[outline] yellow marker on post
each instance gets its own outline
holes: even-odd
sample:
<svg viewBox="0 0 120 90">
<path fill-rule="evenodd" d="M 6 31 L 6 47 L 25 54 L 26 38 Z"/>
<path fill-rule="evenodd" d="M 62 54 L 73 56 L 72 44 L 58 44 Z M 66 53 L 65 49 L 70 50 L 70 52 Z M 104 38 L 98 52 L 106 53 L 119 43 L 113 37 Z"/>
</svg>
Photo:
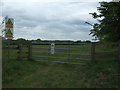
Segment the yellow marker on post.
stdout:
<svg viewBox="0 0 120 90">
<path fill-rule="evenodd" d="M 11 18 L 6 18 L 5 23 L 5 38 L 10 39 L 14 38 L 13 37 L 13 19 Z"/>
</svg>

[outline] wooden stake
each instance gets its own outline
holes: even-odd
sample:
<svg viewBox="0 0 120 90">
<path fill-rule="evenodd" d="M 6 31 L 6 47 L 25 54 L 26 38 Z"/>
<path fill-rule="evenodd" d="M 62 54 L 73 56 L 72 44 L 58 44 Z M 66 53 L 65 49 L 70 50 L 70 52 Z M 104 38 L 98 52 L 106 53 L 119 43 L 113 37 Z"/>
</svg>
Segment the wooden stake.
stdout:
<svg viewBox="0 0 120 90">
<path fill-rule="evenodd" d="M 22 44 L 19 44 L 18 48 L 19 46 L 18 50 L 19 49 L 18 53 L 19 51 L 18 55 L 19 53 L 18 58 L 18 60 L 22 60 Z"/>
<path fill-rule="evenodd" d="M 95 42 L 92 42 L 91 45 L 91 60 L 95 60 Z"/>
<path fill-rule="evenodd" d="M 32 60 L 32 45 L 33 44 L 29 43 L 28 52 L 28 60 Z"/>
<path fill-rule="evenodd" d="M 119 56 L 118 61 L 120 61 L 120 42 L 119 40 L 118 47 L 118 58 Z"/>
</svg>

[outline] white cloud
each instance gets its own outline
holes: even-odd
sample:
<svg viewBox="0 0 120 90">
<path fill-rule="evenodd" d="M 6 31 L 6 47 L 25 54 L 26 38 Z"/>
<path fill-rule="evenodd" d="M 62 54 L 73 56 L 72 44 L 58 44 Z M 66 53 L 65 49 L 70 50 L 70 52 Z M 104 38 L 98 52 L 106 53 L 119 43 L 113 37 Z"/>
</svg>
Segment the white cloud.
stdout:
<svg viewBox="0 0 120 90">
<path fill-rule="evenodd" d="M 9 3 L 5 2 L 3 6 L 3 16 L 9 15 L 7 16 L 14 18 L 15 23 L 14 27 L 14 34 L 15 38 L 20 38 L 20 37 L 28 39 L 38 39 L 36 38 L 45 39 L 53 39 L 51 40 L 58 39 L 64 39 L 77 40 L 81 39 L 83 40 L 87 39 L 91 39 L 92 37 L 88 35 L 91 28 L 89 25 L 85 24 L 85 21 L 87 21 L 93 24 L 95 22 L 96 22 L 89 14 L 89 13 L 97 11 L 97 6 L 99 6 L 99 4 L 94 2 L 86 3 L 74 2 L 63 2 L 59 3 L 54 2 L 36 3 L 28 2 L 30 3 L 21 2 L 23 3 L 13 2 Z"/>
</svg>

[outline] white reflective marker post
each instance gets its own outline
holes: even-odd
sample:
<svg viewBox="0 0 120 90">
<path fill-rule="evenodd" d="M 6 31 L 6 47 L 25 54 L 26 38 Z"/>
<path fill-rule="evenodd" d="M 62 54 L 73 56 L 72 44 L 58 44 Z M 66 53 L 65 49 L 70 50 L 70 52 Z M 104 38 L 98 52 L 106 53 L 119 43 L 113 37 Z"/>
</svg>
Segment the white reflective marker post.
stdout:
<svg viewBox="0 0 120 90">
<path fill-rule="evenodd" d="M 55 53 L 55 43 L 51 43 L 51 46 L 50 53 L 53 54 Z"/>
</svg>

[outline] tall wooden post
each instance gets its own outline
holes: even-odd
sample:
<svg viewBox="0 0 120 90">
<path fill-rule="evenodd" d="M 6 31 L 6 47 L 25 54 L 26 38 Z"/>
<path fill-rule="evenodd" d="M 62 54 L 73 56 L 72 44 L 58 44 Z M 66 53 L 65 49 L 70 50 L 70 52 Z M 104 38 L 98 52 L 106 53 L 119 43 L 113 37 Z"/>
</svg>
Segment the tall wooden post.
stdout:
<svg viewBox="0 0 120 90">
<path fill-rule="evenodd" d="M 119 58 L 118 59 L 120 63 L 120 42 L 119 40 L 118 47 L 118 56 Z"/>
<path fill-rule="evenodd" d="M 69 41 L 68 50 L 68 63 L 70 63 L 70 49 L 71 43 Z"/>
<path fill-rule="evenodd" d="M 18 60 L 22 60 L 22 44 L 19 44 L 18 49 L 19 47 L 18 56 Z"/>
<path fill-rule="evenodd" d="M 10 58 L 10 41 L 11 40 L 7 39 L 8 43 L 8 61 Z"/>
<path fill-rule="evenodd" d="M 28 60 L 32 60 L 32 45 L 30 41 L 28 48 Z"/>
<path fill-rule="evenodd" d="M 91 60 L 95 60 L 95 42 L 92 42 L 91 45 Z"/>
</svg>

